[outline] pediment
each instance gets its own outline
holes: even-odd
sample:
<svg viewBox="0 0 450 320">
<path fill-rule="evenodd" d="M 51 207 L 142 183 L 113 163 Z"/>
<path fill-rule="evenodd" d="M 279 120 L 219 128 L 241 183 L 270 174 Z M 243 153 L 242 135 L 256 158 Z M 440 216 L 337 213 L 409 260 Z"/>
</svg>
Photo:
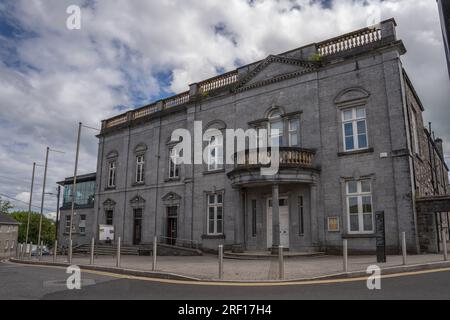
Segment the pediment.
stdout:
<svg viewBox="0 0 450 320">
<path fill-rule="evenodd" d="M 138 196 L 133 197 L 130 201 L 130 204 L 133 206 L 143 206 L 145 203 L 145 199 L 140 196 L 136 195 Z"/>
<path fill-rule="evenodd" d="M 107 200 L 103 202 L 103 206 L 106 208 L 113 208 L 116 204 L 116 202 L 110 199 L 107 199 Z"/>
<path fill-rule="evenodd" d="M 179 200 L 182 198 L 179 195 L 173 192 L 170 192 L 163 197 L 162 198 L 163 201 L 170 201 Z"/>
<path fill-rule="evenodd" d="M 240 81 L 237 87 L 237 91 L 241 91 L 289 79 L 314 70 L 318 67 L 317 63 L 279 56 L 271 55 L 264 60 L 247 75 L 244 79 Z"/>
<path fill-rule="evenodd" d="M 355 87 L 353 88 L 346 89 L 342 91 L 338 94 L 338 96 L 334 99 L 335 104 L 345 104 L 351 102 L 368 99 L 370 95 L 370 93 L 363 89 L 364 88 Z"/>
</svg>

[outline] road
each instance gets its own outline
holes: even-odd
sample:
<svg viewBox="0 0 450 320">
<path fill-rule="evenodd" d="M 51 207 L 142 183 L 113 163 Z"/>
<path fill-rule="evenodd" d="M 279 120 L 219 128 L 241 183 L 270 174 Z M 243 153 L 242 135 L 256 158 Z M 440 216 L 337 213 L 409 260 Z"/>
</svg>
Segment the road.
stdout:
<svg viewBox="0 0 450 320">
<path fill-rule="evenodd" d="M 121 299 L 208 300 L 215 299 L 238 300 L 285 300 L 352 299 L 450 299 L 450 270 L 434 272 L 413 273 L 401 276 L 391 276 L 381 280 L 382 290 L 368 291 L 365 280 L 313 284 L 273 285 L 267 286 L 255 285 L 226 285 L 188 284 L 175 282 L 164 282 L 147 279 L 130 279 L 123 276 L 93 272 L 81 272 L 82 286 L 81 290 L 67 290 L 66 281 L 69 275 L 64 268 L 31 266 L 8 263 L 0 263 L 0 299 L 6 300 L 17 299 Z"/>
</svg>

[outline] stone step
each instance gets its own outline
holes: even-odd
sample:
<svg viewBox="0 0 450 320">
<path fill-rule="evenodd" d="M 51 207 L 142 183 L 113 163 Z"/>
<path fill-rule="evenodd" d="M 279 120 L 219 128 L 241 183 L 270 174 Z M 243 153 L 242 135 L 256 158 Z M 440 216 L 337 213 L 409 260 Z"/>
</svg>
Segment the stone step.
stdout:
<svg viewBox="0 0 450 320">
<path fill-rule="evenodd" d="M 254 252 L 234 253 L 230 251 L 226 251 L 228 252 L 224 252 L 224 259 L 249 260 L 254 260 L 273 259 L 277 259 L 279 255 L 272 255 L 269 251 L 265 252 L 260 251 L 258 252 Z M 311 257 L 316 257 L 323 256 L 326 254 L 323 252 L 294 252 L 284 251 L 284 258 L 288 258 Z"/>
</svg>

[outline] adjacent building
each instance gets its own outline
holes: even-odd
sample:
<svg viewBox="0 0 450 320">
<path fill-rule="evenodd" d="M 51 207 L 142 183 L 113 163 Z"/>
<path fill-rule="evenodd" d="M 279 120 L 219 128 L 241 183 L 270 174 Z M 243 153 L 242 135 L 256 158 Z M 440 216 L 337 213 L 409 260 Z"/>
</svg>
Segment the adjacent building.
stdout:
<svg viewBox="0 0 450 320">
<path fill-rule="evenodd" d="M 89 174 L 77 176 L 76 196 L 75 198 L 74 213 L 72 227 L 72 240 L 75 245 L 81 245 L 90 243 L 92 237 L 95 232 L 95 206 L 96 173 Z M 74 177 L 70 177 L 57 183 L 63 188 L 63 201 L 60 210 L 60 215 L 58 223 L 58 242 L 63 247 L 67 247 L 69 237 L 72 208 Z"/>
<path fill-rule="evenodd" d="M 15 256 L 19 230 L 20 223 L 8 215 L 0 214 L 0 259 L 7 259 Z"/>
<path fill-rule="evenodd" d="M 99 141 L 97 172 L 89 181 L 96 184 L 95 203 L 91 202 L 82 228 L 98 239 L 98 225 L 114 225 L 115 235 L 120 237 L 125 245 L 146 245 L 152 243 L 154 236 L 169 244 L 183 246 L 198 245 L 204 250 L 216 250 L 219 243 L 236 252 L 277 250 L 279 244 L 292 251 L 307 252 L 325 251 L 330 253 L 342 251 L 342 239 L 349 239 L 349 250 L 354 253 L 373 253 L 376 247 L 375 212 L 385 211 L 387 252 L 398 253 L 401 247 L 400 234 L 406 231 L 408 251 L 433 251 L 434 247 L 427 246 L 429 237 L 436 234 L 439 226 L 427 224 L 416 210 L 416 198 L 447 194 L 448 172 L 442 150 L 442 141 L 424 126 L 422 116 L 424 108 L 402 64 L 401 57 L 407 51 L 396 35 L 396 22 L 392 19 L 371 27 L 268 57 L 225 74 L 191 85 L 188 91 L 103 121 Z M 183 155 L 171 138 L 173 131 L 182 128 L 188 130 L 194 138 L 199 121 L 203 133 L 212 128 L 223 134 L 228 129 L 269 129 L 268 143 L 276 141 L 280 144 L 280 168 L 276 175 L 262 176 L 261 167 L 248 161 L 256 152 L 249 147 L 244 154 L 246 161 L 236 165 L 224 164 L 226 135 L 208 135 L 200 147 L 205 148 L 205 164 L 179 164 L 177 160 Z M 62 210 L 62 219 L 67 219 L 67 211 Z M 84 241 L 80 233 L 75 243 Z"/>
</svg>

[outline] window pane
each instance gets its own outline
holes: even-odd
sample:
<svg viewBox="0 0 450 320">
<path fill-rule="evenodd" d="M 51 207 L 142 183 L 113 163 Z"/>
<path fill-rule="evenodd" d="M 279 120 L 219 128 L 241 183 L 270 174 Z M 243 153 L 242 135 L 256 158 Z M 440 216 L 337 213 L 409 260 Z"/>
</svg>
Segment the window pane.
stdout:
<svg viewBox="0 0 450 320">
<path fill-rule="evenodd" d="M 223 194 L 218 194 L 217 197 L 217 203 L 222 203 L 223 202 L 222 195 Z"/>
<path fill-rule="evenodd" d="M 352 123 L 346 123 L 345 125 L 344 123 L 344 127 L 345 135 L 346 137 L 353 136 L 353 127 Z"/>
<path fill-rule="evenodd" d="M 220 218 L 220 220 L 222 219 L 222 215 L 223 209 L 222 207 L 217 207 L 217 217 L 218 221 Z"/>
<path fill-rule="evenodd" d="M 347 110 L 343 112 L 343 117 L 344 121 L 351 120 L 353 118 L 353 114 L 352 110 Z"/>
<path fill-rule="evenodd" d="M 210 204 L 214 204 L 215 202 L 215 195 L 209 195 L 209 202 Z"/>
<path fill-rule="evenodd" d="M 359 135 L 358 138 L 358 146 L 360 149 L 365 148 L 367 148 L 367 137 L 364 133 L 363 135 Z"/>
<path fill-rule="evenodd" d="M 353 150 L 354 148 L 354 142 L 353 137 L 349 137 L 345 139 L 346 150 Z"/>
<path fill-rule="evenodd" d="M 361 181 L 361 191 L 365 193 L 367 192 L 371 192 L 371 184 L 369 180 L 363 180 L 365 181 Z"/>
<path fill-rule="evenodd" d="M 366 113 L 365 108 L 359 108 L 356 110 L 356 114 L 357 118 L 364 118 L 366 117 Z"/>
<path fill-rule="evenodd" d="M 364 231 L 373 231 L 373 223 L 372 214 L 365 214 L 363 215 Z"/>
<path fill-rule="evenodd" d="M 355 232 L 359 231 L 359 222 L 358 215 L 350 215 L 350 231 Z"/>
<path fill-rule="evenodd" d="M 214 219 L 214 207 L 210 207 L 209 210 L 209 219 L 215 220 Z"/>
<path fill-rule="evenodd" d="M 362 198 L 363 208 L 363 213 L 372 213 L 372 203 L 370 195 Z"/>
<path fill-rule="evenodd" d="M 217 231 L 215 231 L 219 234 L 221 234 L 223 232 L 222 229 L 222 220 L 218 220 L 217 223 Z"/>
<path fill-rule="evenodd" d="M 358 121 L 357 124 L 357 130 L 358 134 L 365 134 L 366 132 L 366 122 L 364 121 Z"/>
<path fill-rule="evenodd" d="M 291 120 L 290 123 L 290 131 L 298 131 L 299 129 L 299 120 L 297 119 L 293 120 Z"/>
<path fill-rule="evenodd" d="M 355 181 L 350 181 L 347 183 L 348 189 L 348 193 L 350 194 L 357 193 L 357 182 Z"/>
<path fill-rule="evenodd" d="M 297 146 L 298 144 L 298 136 L 295 132 L 295 134 L 290 134 L 290 142 L 291 146 Z"/>
<path fill-rule="evenodd" d="M 352 214 L 357 214 L 358 212 L 358 198 L 356 197 L 350 197 L 348 201 L 349 203 L 349 213 Z"/>
<path fill-rule="evenodd" d="M 208 232 L 210 233 L 214 233 L 214 220 L 210 220 L 209 224 L 209 228 Z"/>
</svg>

